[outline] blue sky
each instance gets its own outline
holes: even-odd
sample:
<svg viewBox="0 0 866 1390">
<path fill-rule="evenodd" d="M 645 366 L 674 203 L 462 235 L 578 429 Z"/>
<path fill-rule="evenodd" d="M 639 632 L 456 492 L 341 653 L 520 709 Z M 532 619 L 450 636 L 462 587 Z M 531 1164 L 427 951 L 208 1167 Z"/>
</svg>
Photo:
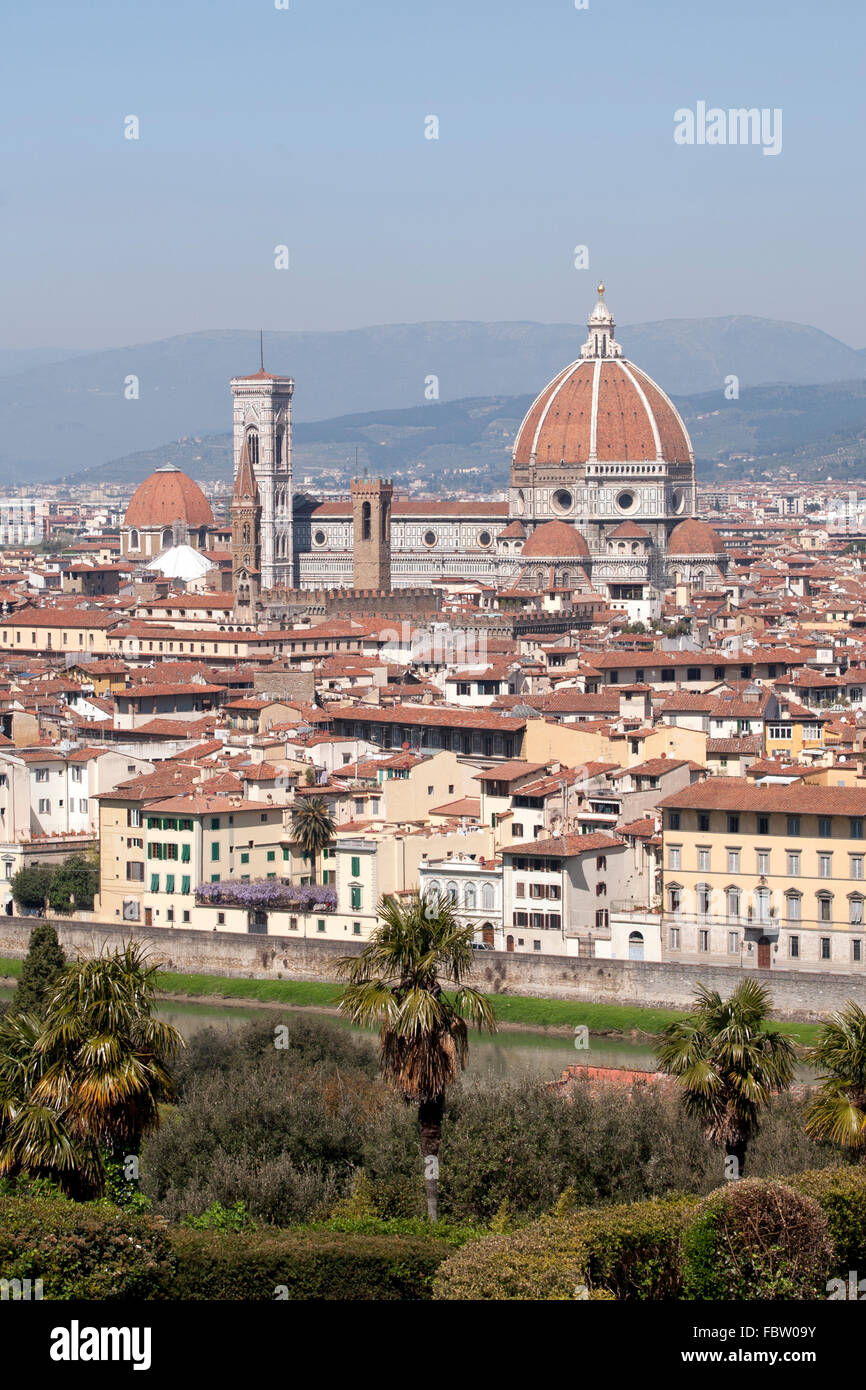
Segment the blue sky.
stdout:
<svg viewBox="0 0 866 1390">
<path fill-rule="evenodd" d="M 4 278 L 3 346 L 114 346 L 213 328 L 330 329 L 429 319 L 583 321 L 601 275 L 619 322 L 751 313 L 813 324 L 855 346 L 864 346 L 864 68 L 866 9 L 859 0 L 728 0 L 591 0 L 583 11 L 570 0 L 290 0 L 290 10 L 276 10 L 273 0 L 89 0 L 85 8 L 50 2 L 6 12 L 0 96 L 4 111 L 0 200 Z M 703 100 L 711 106 L 783 109 L 783 150 L 777 158 L 752 147 L 682 147 L 673 143 L 674 111 Z M 574 270 L 572 247 L 589 245 L 589 270 Z M 290 270 L 272 268 L 277 244 L 290 247 Z M 140 118 L 140 140 L 124 140 L 124 117 Z M 424 139 L 425 116 L 439 117 L 439 140 Z"/>
</svg>

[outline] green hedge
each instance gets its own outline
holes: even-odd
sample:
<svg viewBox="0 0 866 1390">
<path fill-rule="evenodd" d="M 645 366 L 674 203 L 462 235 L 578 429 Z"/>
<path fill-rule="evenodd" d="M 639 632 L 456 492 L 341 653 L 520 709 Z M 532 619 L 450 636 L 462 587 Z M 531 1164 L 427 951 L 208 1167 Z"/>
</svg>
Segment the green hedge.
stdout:
<svg viewBox="0 0 866 1390">
<path fill-rule="evenodd" d="M 605 1290 L 620 1300 L 683 1298 L 683 1243 L 686 1232 L 703 1205 L 697 1196 L 681 1196 L 607 1208 L 583 1210 L 559 1216 L 548 1216 L 511 1234 L 495 1236 L 473 1242 L 452 1253 L 442 1265 L 434 1281 L 433 1299 L 563 1300 L 596 1296 Z M 827 1232 L 833 1252 L 827 1278 L 866 1266 L 866 1165 L 808 1171 L 779 1181 L 816 1201 L 827 1219 Z"/>
<path fill-rule="evenodd" d="M 681 1246 L 683 1233 L 700 1199 L 693 1197 L 672 1197 L 615 1207 L 586 1210 L 567 1215 L 547 1217 L 512 1234 L 493 1237 L 464 1246 L 444 1263 L 434 1282 L 434 1299 L 570 1300 L 596 1296 L 604 1291 L 619 1299 L 661 1299 L 679 1296 L 681 1281 Z"/>
<path fill-rule="evenodd" d="M 149 1297 L 157 1282 L 170 1276 L 174 1260 L 163 1221 L 100 1202 L 78 1204 L 61 1196 L 39 1197 L 12 1197 L 0 1198 L 0 1278 L 42 1280 L 44 1299 L 62 1300 L 73 1299 L 114 1300 Z"/>
<path fill-rule="evenodd" d="M 265 1230 L 231 1233 L 173 1228 L 169 1233 L 176 1266 L 153 1296 L 178 1300 L 231 1300 L 274 1301 L 282 1287 L 282 1298 L 326 1300 L 416 1300 L 430 1298 L 432 1278 L 451 1248 L 443 1241 L 428 1238 L 369 1235 L 303 1230 Z"/>
</svg>

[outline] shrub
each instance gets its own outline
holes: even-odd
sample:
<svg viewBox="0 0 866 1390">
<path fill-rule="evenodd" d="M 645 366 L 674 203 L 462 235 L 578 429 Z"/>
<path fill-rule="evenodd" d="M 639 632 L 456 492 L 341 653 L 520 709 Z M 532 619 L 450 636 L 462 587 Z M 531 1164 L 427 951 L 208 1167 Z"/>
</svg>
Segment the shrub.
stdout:
<svg viewBox="0 0 866 1390">
<path fill-rule="evenodd" d="M 785 1180 L 789 1186 L 815 1200 L 823 1210 L 827 1220 L 828 1235 L 833 1248 L 831 1273 L 845 1274 L 852 1269 L 860 1269 L 866 1272 L 866 1167 L 859 1164 L 804 1172 Z"/>
<path fill-rule="evenodd" d="M 171 1231 L 171 1243 L 177 1263 L 175 1272 L 164 1276 L 154 1296 L 176 1300 L 224 1300 L 269 1301 L 281 1296 L 290 1300 L 415 1300 L 429 1298 L 432 1276 L 450 1248 L 437 1239 L 308 1231 L 262 1231 L 233 1233 L 176 1229 Z"/>
<path fill-rule="evenodd" d="M 816 1200 L 776 1180 L 743 1179 L 718 1190 L 703 1201 L 684 1237 L 683 1289 L 686 1298 L 698 1300 L 789 1300 L 817 1298 L 824 1289 L 833 1248 L 827 1234 L 827 1219 Z"/>
<path fill-rule="evenodd" d="M 53 924 L 42 922 L 31 930 L 27 951 L 12 1001 L 16 1013 L 41 1013 L 47 992 L 64 970 L 66 959 Z"/>
<path fill-rule="evenodd" d="M 104 1202 L 78 1204 L 61 1196 L 0 1196 L 0 1278 L 42 1280 L 44 1299 L 81 1299 L 107 1301 L 148 1297 L 158 1279 L 170 1280 L 174 1259 L 163 1223 L 150 1217 L 118 1209 Z"/>
<path fill-rule="evenodd" d="M 581 1290 L 588 1289 L 590 1296 L 603 1289 L 613 1297 L 627 1299 L 661 1299 L 679 1296 L 682 1234 L 697 1204 L 694 1198 L 675 1197 L 543 1219 L 510 1235 L 493 1236 L 464 1246 L 444 1263 L 434 1283 L 434 1299 L 568 1300 L 582 1297 Z"/>
</svg>

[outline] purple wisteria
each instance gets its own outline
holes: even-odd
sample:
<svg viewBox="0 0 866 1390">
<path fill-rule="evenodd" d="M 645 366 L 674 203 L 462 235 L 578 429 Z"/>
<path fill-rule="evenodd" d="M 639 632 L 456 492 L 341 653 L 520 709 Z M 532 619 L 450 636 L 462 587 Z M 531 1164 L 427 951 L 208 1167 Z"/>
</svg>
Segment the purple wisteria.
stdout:
<svg viewBox="0 0 866 1390">
<path fill-rule="evenodd" d="M 196 890 L 196 898 L 200 903 L 217 906 L 236 906 L 262 910 L 285 910 L 305 912 L 314 910 L 331 911 L 336 909 L 337 897 L 335 888 L 317 884 L 307 885 L 292 884 L 289 880 L 257 880 L 253 881 L 223 880 L 218 882 L 201 883 Z"/>
</svg>

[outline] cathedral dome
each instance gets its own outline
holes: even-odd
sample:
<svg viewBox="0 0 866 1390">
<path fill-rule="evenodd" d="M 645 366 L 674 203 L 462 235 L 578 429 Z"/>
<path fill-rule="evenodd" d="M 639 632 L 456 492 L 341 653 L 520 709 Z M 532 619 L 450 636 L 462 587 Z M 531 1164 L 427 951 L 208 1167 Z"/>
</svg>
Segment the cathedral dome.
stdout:
<svg viewBox="0 0 866 1390">
<path fill-rule="evenodd" d="M 724 552 L 724 543 L 715 530 L 707 523 L 694 518 L 689 518 L 680 523 L 673 529 L 668 542 L 668 554 L 673 557 L 708 556 L 716 555 Z"/>
<path fill-rule="evenodd" d="M 517 434 L 512 457 L 513 465 L 543 465 L 578 464 L 590 461 L 689 463 L 693 457 L 688 434 L 676 408 L 657 384 L 645 373 L 623 358 L 583 359 L 569 365 L 544 388 L 527 413 Z"/>
<path fill-rule="evenodd" d="M 512 469 L 592 463 L 643 463 L 691 465 L 693 454 L 688 434 L 674 404 L 648 375 L 623 357 L 621 345 L 616 341 L 614 319 L 604 300 L 604 284 L 598 286 L 599 298 L 588 321 L 589 338 L 581 350 L 580 358 L 563 369 L 540 393 L 526 415 L 517 434 L 512 457 Z"/>
<path fill-rule="evenodd" d="M 521 558 L 553 559 L 587 559 L 591 555 L 584 536 L 573 526 L 561 521 L 550 521 L 537 527 L 523 547 L 521 553 Z"/>
<path fill-rule="evenodd" d="M 182 522 L 193 528 L 214 526 L 214 518 L 212 509 L 200 487 L 187 475 L 171 464 L 158 468 L 135 491 L 124 516 L 124 525 L 144 528 L 171 525 L 176 522 Z"/>
</svg>

